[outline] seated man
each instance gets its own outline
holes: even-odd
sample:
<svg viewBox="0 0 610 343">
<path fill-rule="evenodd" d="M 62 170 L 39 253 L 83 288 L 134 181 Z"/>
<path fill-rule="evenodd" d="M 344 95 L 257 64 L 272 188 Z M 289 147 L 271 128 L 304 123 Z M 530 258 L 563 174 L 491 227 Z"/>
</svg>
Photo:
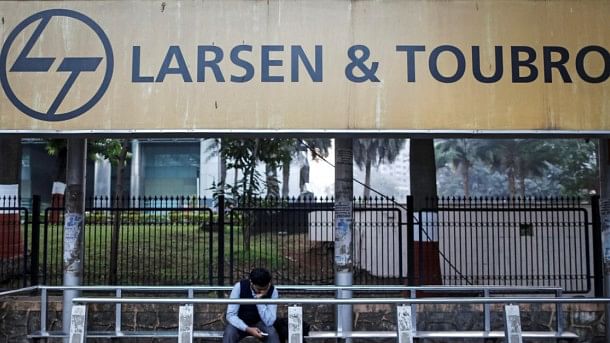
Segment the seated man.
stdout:
<svg viewBox="0 0 610 343">
<path fill-rule="evenodd" d="M 253 336 L 268 343 L 279 343 L 279 338 L 277 333 L 273 326 L 276 319 L 277 309 L 277 304 L 262 304 L 250 305 L 228 304 L 226 318 L 228 322 L 223 335 L 223 343 L 235 343 L 247 336 Z M 274 299 L 278 298 L 278 292 L 271 283 L 271 275 L 268 270 L 261 268 L 254 268 L 250 274 L 249 279 L 243 280 L 235 284 L 230 294 L 230 298 L 255 299 Z"/>
</svg>

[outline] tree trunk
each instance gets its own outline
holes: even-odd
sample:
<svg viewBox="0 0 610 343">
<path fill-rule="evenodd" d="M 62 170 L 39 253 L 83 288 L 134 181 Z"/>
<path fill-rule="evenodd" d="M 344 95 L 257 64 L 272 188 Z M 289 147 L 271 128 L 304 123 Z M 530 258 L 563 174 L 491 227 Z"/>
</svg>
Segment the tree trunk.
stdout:
<svg viewBox="0 0 610 343">
<path fill-rule="evenodd" d="M 310 181 L 310 166 L 308 160 L 307 155 L 306 153 L 302 161 L 304 161 L 299 171 L 299 189 L 301 194 L 307 191 L 307 186 L 306 186 Z"/>
<path fill-rule="evenodd" d="M 509 193 L 511 197 L 515 197 L 516 195 L 516 183 L 514 170 L 511 168 L 509 168 L 507 172 L 507 176 L 509 185 Z"/>
<path fill-rule="evenodd" d="M 468 164 L 465 163 L 460 165 L 460 172 L 463 182 L 463 189 L 465 198 L 469 198 L 470 196 L 470 186 L 469 169 L 470 169 Z"/>
<path fill-rule="evenodd" d="M 279 185 L 277 175 L 277 169 L 272 166 L 273 165 L 268 164 L 267 163 L 265 167 L 266 169 L 266 180 L 267 192 L 267 196 L 274 197 L 279 197 Z"/>
<path fill-rule="evenodd" d="M 363 194 L 365 201 L 370 197 L 370 191 L 371 171 L 371 167 L 372 163 L 370 159 L 367 159 L 365 166 L 365 184 Z"/>
<path fill-rule="evenodd" d="M 220 164 L 219 168 L 220 168 L 219 182 L 218 186 L 221 193 L 222 194 L 224 194 L 225 187 L 227 174 L 227 163 L 226 156 L 221 152 L 219 153 L 220 159 Z"/>
<path fill-rule="evenodd" d="M 124 205 L 123 200 L 123 173 L 127 156 L 129 144 L 128 139 L 123 139 L 121 146 L 121 150 L 117 164 L 117 168 L 114 199 L 114 209 L 113 226 L 111 236 L 110 270 L 108 284 L 113 285 L 117 283 L 118 267 L 118 256 L 121 219 L 121 209 Z"/>
<path fill-rule="evenodd" d="M 289 191 L 290 171 L 290 161 L 283 163 L 282 172 L 282 197 L 286 198 L 289 197 Z"/>
</svg>

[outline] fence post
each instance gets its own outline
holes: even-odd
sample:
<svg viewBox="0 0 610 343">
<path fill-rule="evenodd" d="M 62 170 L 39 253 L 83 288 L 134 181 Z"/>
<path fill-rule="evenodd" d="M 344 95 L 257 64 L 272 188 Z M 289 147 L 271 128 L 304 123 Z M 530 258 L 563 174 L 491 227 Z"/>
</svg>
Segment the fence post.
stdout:
<svg viewBox="0 0 610 343">
<path fill-rule="evenodd" d="M 599 195 L 592 195 L 591 200 L 592 226 L 593 258 L 594 276 L 594 291 L 596 297 L 603 297 L 604 291 L 604 282 L 603 261 L 604 261 L 602 249 L 602 234 L 599 199 Z"/>
<path fill-rule="evenodd" d="M 218 197 L 218 218 L 217 222 L 218 228 L 218 258 L 217 262 L 218 266 L 218 285 L 224 285 L 224 244 L 225 246 L 224 237 L 225 213 L 225 199 L 223 194 Z"/>
<path fill-rule="evenodd" d="M 30 285 L 38 285 L 39 266 L 40 230 L 41 201 L 41 197 L 38 195 L 33 195 L 32 203 L 31 242 L 31 247 L 30 280 Z"/>
<path fill-rule="evenodd" d="M 407 198 L 407 253 L 408 285 L 412 286 L 415 285 L 415 266 L 414 237 L 414 205 L 413 196 L 409 195 Z"/>
</svg>

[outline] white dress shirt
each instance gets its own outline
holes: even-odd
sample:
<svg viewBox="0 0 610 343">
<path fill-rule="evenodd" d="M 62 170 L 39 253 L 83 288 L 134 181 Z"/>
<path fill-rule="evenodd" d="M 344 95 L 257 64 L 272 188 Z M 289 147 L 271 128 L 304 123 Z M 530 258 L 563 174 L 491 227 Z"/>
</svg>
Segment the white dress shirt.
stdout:
<svg viewBox="0 0 610 343">
<path fill-rule="evenodd" d="M 276 320 L 277 308 L 277 304 L 257 304 L 256 307 L 263 323 L 267 326 L 272 326 Z M 238 313 L 240 305 L 238 304 L 228 304 L 226 318 L 229 323 L 241 331 L 245 331 L 248 326 L 243 320 L 239 318 Z M 234 286 L 230 294 L 230 299 L 239 299 L 240 297 L 241 289 L 240 282 L 237 282 Z M 271 297 L 271 299 L 277 299 L 279 296 L 276 288 L 274 287 Z M 253 298 L 257 295 L 250 288 Z"/>
</svg>

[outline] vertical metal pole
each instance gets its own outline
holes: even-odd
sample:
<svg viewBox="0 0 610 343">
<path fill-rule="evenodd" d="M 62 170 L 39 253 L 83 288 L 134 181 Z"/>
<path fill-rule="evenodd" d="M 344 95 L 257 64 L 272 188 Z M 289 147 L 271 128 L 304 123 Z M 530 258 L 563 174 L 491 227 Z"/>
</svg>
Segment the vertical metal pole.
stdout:
<svg viewBox="0 0 610 343">
<path fill-rule="evenodd" d="M 606 138 L 598 140 L 598 160 L 600 183 L 600 193 L 601 199 L 599 209 L 603 243 L 602 253 L 603 257 L 604 292 L 605 297 L 610 296 L 610 180 L 610 168 L 608 168 L 610 161 L 609 155 L 610 151 L 608 145 L 610 140 Z M 610 304 L 606 304 L 605 312 L 606 336 L 606 341 L 610 343 Z"/>
<path fill-rule="evenodd" d="M 218 249 L 217 247 L 218 254 L 217 258 L 218 270 L 218 285 L 224 285 L 224 269 L 225 239 L 224 229 L 225 223 L 225 199 L 223 194 L 218 197 L 218 231 Z M 231 273 L 233 272 L 231 269 Z"/>
<path fill-rule="evenodd" d="M 407 196 L 407 267 L 408 285 L 412 286 L 415 285 L 415 265 L 414 232 L 414 205 L 413 196 L 409 195 L 411 196 Z"/>
<path fill-rule="evenodd" d="M 335 139 L 335 202 L 334 206 L 335 220 L 335 285 L 340 286 L 349 286 L 353 285 L 352 230 L 353 192 L 353 140 L 350 138 Z M 337 305 L 337 331 L 352 332 L 352 305 Z M 348 290 L 338 290 L 336 295 L 338 299 L 347 299 L 352 297 L 352 292 Z M 351 342 L 351 338 L 346 338 L 344 342 Z"/>
<path fill-rule="evenodd" d="M 40 229 L 41 201 L 41 197 L 38 195 L 33 195 L 32 212 L 32 230 L 31 261 L 31 276 L 30 285 L 37 285 L 39 280 L 39 269 Z"/>
<path fill-rule="evenodd" d="M 115 333 L 118 337 L 121 332 L 122 330 L 122 312 L 121 303 L 117 303 L 115 306 Z M 115 297 L 117 298 L 121 298 L 122 296 L 122 291 L 121 287 L 116 289 Z"/>
<path fill-rule="evenodd" d="M 490 316 L 491 316 L 490 311 L 490 303 L 486 303 L 482 306 L 484 306 L 484 328 L 485 334 L 489 334 L 489 333 L 491 329 Z M 490 297 L 490 292 L 489 288 L 485 288 L 484 291 L 484 295 L 485 299 Z"/>
<path fill-rule="evenodd" d="M 63 240 L 64 244 L 63 257 L 63 286 L 79 286 L 82 282 L 83 264 L 82 266 L 83 253 L 84 200 L 85 188 L 86 148 L 86 139 L 68 139 L 67 158 L 67 184 L 65 198 L 64 233 Z M 72 300 L 80 294 L 77 290 L 65 290 L 63 297 L 63 329 L 64 333 L 69 334 L 70 323 L 72 308 Z"/>
<path fill-rule="evenodd" d="M 602 248 L 602 227 L 600 215 L 600 203 L 599 195 L 595 195 L 591 197 L 592 227 L 593 258 L 594 287 L 595 297 L 603 297 L 604 293 L 604 258 Z"/>
</svg>

